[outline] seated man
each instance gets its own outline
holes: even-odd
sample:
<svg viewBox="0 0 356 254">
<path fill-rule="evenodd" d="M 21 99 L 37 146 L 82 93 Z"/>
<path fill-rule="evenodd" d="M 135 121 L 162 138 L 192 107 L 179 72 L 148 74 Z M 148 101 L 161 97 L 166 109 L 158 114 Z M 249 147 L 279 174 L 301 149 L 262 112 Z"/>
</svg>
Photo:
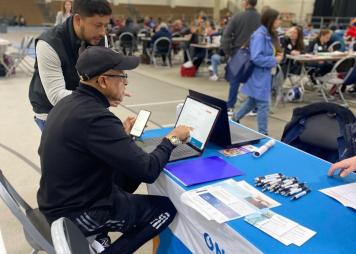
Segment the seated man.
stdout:
<svg viewBox="0 0 356 254">
<path fill-rule="evenodd" d="M 128 134 L 134 122 L 134 118 L 128 118 L 124 123 L 108 110 L 108 106 L 117 106 L 126 94 L 127 78 L 125 71 L 136 68 L 139 63 L 138 57 L 126 57 L 108 48 L 93 46 L 85 50 L 80 56 L 76 65 L 77 70 L 81 78 L 81 82 L 77 90 L 60 101 L 49 114 L 41 139 L 39 150 L 42 173 L 37 198 L 40 209 L 50 223 L 61 217 L 66 217 L 72 220 L 81 230 L 85 236 L 101 234 L 106 234 L 110 231 L 118 231 L 124 234 L 102 253 L 132 253 L 147 241 L 157 235 L 171 223 L 176 213 L 176 209 L 167 197 L 131 194 L 122 183 L 129 182 L 138 182 L 153 183 L 157 178 L 169 159 L 171 152 L 179 141 L 184 142 L 188 139 L 191 128 L 184 126 L 179 126 L 171 131 L 162 141 L 152 153 L 147 154 L 133 142 Z"/>
</svg>

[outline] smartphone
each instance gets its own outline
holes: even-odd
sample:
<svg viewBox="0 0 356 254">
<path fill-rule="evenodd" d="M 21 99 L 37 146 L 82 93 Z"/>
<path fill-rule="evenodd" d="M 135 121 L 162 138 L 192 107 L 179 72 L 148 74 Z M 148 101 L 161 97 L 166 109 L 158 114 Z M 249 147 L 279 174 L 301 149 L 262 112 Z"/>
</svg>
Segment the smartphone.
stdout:
<svg viewBox="0 0 356 254">
<path fill-rule="evenodd" d="M 151 112 L 146 110 L 140 110 L 140 111 L 133 126 L 131 130 L 130 135 L 137 138 L 141 136 L 145 128 L 150 116 Z"/>
</svg>

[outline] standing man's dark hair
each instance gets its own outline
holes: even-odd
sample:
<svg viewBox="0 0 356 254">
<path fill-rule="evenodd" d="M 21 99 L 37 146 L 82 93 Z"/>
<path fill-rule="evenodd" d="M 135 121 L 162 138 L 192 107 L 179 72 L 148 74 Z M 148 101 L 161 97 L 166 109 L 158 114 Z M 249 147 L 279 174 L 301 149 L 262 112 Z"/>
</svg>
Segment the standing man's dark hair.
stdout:
<svg viewBox="0 0 356 254">
<path fill-rule="evenodd" d="M 225 54 L 230 57 L 243 45 L 247 42 L 252 34 L 260 25 L 260 15 L 255 8 L 257 4 L 257 0 L 244 0 L 242 3 L 242 7 L 245 11 L 237 13 L 230 19 L 225 29 L 221 39 L 221 46 Z M 234 108 L 237 98 L 238 91 L 240 84 L 239 78 L 237 77 L 229 80 L 230 86 L 228 98 L 227 102 L 227 106 L 230 111 Z"/>
<path fill-rule="evenodd" d="M 72 93 L 79 84 L 79 78 L 75 66 L 79 53 L 89 45 L 104 45 L 107 24 L 109 23 L 112 12 L 110 4 L 107 0 L 74 0 L 73 5 L 73 15 L 67 19 L 64 23 L 56 26 L 51 29 L 44 32 L 35 40 L 36 56 L 35 70 L 30 84 L 29 93 L 29 98 L 35 114 L 35 120 L 41 130 L 44 128 L 45 122 L 48 114 L 53 107 L 59 101 L 66 96 Z"/>
<path fill-rule="evenodd" d="M 253 7 L 255 7 L 257 4 L 257 0 L 246 0 L 247 4 Z"/>
<path fill-rule="evenodd" d="M 95 15 L 104 16 L 110 15 L 112 14 L 112 10 L 109 2 L 105 0 L 75 0 L 73 4 L 73 13 L 81 15 L 83 17 L 91 17 Z"/>
</svg>

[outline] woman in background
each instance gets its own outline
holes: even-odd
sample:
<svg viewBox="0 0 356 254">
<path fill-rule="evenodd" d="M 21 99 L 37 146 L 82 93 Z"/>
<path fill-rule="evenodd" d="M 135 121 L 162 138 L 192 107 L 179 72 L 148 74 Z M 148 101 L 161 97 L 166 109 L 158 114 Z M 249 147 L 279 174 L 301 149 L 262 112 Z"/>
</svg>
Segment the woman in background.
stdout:
<svg viewBox="0 0 356 254">
<path fill-rule="evenodd" d="M 286 57 L 288 55 L 296 56 L 304 53 L 305 49 L 304 43 L 303 32 L 302 28 L 297 26 L 294 26 L 288 30 L 287 36 L 284 41 L 283 43 L 284 55 L 284 59 L 281 67 L 284 73 L 285 78 L 286 76 L 289 64 L 289 73 L 291 73 L 299 75 L 301 71 L 301 66 L 297 63 Z"/>
<path fill-rule="evenodd" d="M 242 118 L 248 113 L 255 108 L 257 108 L 257 113 L 258 131 L 263 134 L 268 134 L 268 125 L 269 103 L 271 96 L 272 70 L 283 58 L 283 54 L 278 52 L 278 36 L 276 30 L 281 24 L 278 11 L 270 8 L 263 12 L 261 18 L 261 26 L 252 34 L 250 42 L 250 50 L 251 60 L 254 64 L 254 69 L 252 75 L 241 89 L 241 92 L 248 96 L 247 100 L 243 104 L 238 112 L 234 115 L 233 119 L 238 122 Z"/>
<path fill-rule="evenodd" d="M 62 5 L 61 12 L 60 10 L 57 14 L 56 21 L 55 25 L 58 25 L 64 23 L 66 19 L 72 15 L 72 0 L 65 0 Z"/>
<path fill-rule="evenodd" d="M 321 29 L 316 39 L 310 43 L 307 52 L 310 53 L 316 54 L 325 52 L 329 52 L 328 49 L 329 44 L 328 44 L 330 40 L 332 35 L 332 31 L 328 29 Z M 308 73 L 311 79 L 311 81 L 315 84 L 316 82 L 314 77 L 318 77 L 323 76 L 332 70 L 333 64 L 332 62 L 324 61 L 320 61 L 319 63 L 313 64 L 308 64 L 307 66 L 312 69 Z"/>
</svg>

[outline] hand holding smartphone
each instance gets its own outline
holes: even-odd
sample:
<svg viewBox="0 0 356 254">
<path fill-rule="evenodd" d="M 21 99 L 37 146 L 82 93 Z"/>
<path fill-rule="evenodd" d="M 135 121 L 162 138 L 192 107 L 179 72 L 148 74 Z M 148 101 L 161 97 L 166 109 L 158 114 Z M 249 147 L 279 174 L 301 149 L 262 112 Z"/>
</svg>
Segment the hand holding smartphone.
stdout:
<svg viewBox="0 0 356 254">
<path fill-rule="evenodd" d="M 151 112 L 146 110 L 140 110 L 140 111 L 132 128 L 130 132 L 130 135 L 134 137 L 139 138 L 142 134 L 145 128 L 150 116 Z"/>
</svg>

